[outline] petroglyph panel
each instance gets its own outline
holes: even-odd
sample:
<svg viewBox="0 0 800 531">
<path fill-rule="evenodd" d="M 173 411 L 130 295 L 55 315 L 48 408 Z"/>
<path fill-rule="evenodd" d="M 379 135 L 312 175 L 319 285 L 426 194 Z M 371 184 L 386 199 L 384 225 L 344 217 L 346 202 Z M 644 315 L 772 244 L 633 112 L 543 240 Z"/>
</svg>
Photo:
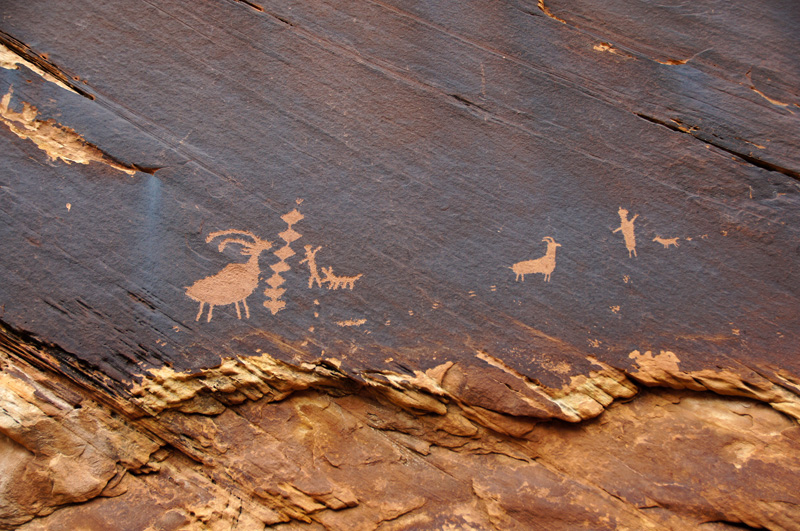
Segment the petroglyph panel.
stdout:
<svg viewBox="0 0 800 531">
<path fill-rule="evenodd" d="M 201 304 L 195 320 L 199 321 L 206 310 L 206 322 L 212 322 L 214 307 L 233 305 L 238 319 L 242 319 L 242 307 L 246 319 L 250 319 L 250 310 L 246 300 L 256 291 L 262 279 L 261 254 L 273 248 L 273 243 L 258 237 L 251 232 L 236 229 L 211 232 L 205 239 L 206 244 L 215 242 L 220 253 L 230 246 L 236 246 L 242 256 L 249 256 L 248 261 L 228 264 L 219 272 L 201 279 L 185 289 L 186 296 Z M 292 270 L 289 260 L 296 254 L 290 245 L 303 236 L 292 228 L 305 217 L 296 208 L 279 218 L 287 225 L 286 229 L 276 235 L 285 243 L 271 254 L 279 259 L 268 267 L 273 272 L 265 281 L 263 306 L 267 308 L 273 316 L 286 308 L 286 274 Z M 299 265 L 306 264 L 309 272 L 308 289 L 313 289 L 315 282 L 318 287 L 333 291 L 341 289 L 352 291 L 363 274 L 352 276 L 339 276 L 334 274 L 331 266 L 322 268 L 323 278 L 319 274 L 316 257 L 322 246 L 305 245 L 305 258 L 299 261 Z M 359 326 L 365 323 L 366 319 L 336 321 L 337 326 Z M 319 318 L 319 312 L 315 311 L 314 317 Z M 315 300 L 315 305 L 319 305 L 319 301 Z M 303 201 L 297 200 L 298 205 Z"/>
<path fill-rule="evenodd" d="M 671 4 L 628 0 L 515 2 L 313 2 L 28 0 L 3 3 L 0 32 L 0 352 L 0 375 L 21 393 L 17 402 L 44 408 L 22 424 L 9 417 L 0 446 L 53 473 L 26 498 L 34 512 L 67 502 L 70 520 L 56 513 L 31 525 L 107 528 L 110 520 L 136 529 L 293 527 L 430 529 L 647 528 L 788 528 L 795 524 L 791 486 L 797 461 L 788 450 L 800 412 L 800 250 L 800 86 L 798 12 L 792 1 Z M 108 405 L 112 432 L 124 416 L 165 449 L 134 461 L 93 458 L 103 445 L 89 444 L 78 457 L 38 451 L 58 423 L 92 433 L 92 400 Z M 21 385 L 21 359 L 42 370 Z M 98 505 L 111 507 L 102 520 L 89 518 Z M 716 432 L 723 417 L 733 428 Z M 671 442 L 674 459 L 660 450 Z"/>
<path fill-rule="evenodd" d="M 684 364 L 723 364 L 797 369 L 799 280 L 797 276 L 798 156 L 795 56 L 777 55 L 781 25 L 770 23 L 769 46 L 741 31 L 718 31 L 713 48 L 671 42 L 670 52 L 581 28 L 607 12 L 587 13 L 584 22 L 555 0 L 533 17 L 517 5 L 504 2 L 475 10 L 465 3 L 427 8 L 411 3 L 314 5 L 308 2 L 262 5 L 263 12 L 240 2 L 161 2 L 157 10 L 136 3 L 73 0 L 43 9 L 38 2 L 12 2 L 0 23 L 0 43 L 28 43 L 1 54 L 0 91 L 2 99 L 0 210 L 2 323 L 61 347 L 70 359 L 123 382 L 143 367 L 171 365 L 178 373 L 263 351 L 293 364 L 335 357 L 345 372 L 423 370 L 448 361 L 467 364 L 481 348 L 518 372 L 556 390 L 597 369 L 588 356 L 619 369 L 631 368 L 631 341 L 643 352 L 676 351 Z M 96 146 L 99 163 L 68 163 L 56 148 Z M 230 233 L 204 243 L 211 234 L 229 230 L 245 231 L 273 245 L 259 250 L 253 237 Z M 91 40 L 78 30 L 74 13 L 90 13 Z M 34 69 L 84 91 L 67 91 Z M 632 22 L 624 17 L 606 21 L 614 28 Z M 362 319 L 364 325 L 341 327 L 336 323 Z M 719 53 L 724 41 L 736 58 Z"/>
</svg>

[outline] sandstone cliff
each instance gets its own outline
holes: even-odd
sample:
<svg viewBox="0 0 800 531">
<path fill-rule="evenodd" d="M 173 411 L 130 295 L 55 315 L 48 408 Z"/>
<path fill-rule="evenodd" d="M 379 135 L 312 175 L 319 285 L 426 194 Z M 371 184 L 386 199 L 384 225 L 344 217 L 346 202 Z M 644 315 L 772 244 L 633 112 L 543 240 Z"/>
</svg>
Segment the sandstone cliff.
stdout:
<svg viewBox="0 0 800 531">
<path fill-rule="evenodd" d="M 3 6 L 0 28 L 0 528 L 30 530 L 325 529 L 505 529 L 800 529 L 800 91 L 800 11 L 791 1 L 646 3 L 627 0 L 418 3 L 404 0 L 326 3 L 225 0 L 142 2 L 71 0 L 55 3 L 36 0 Z"/>
</svg>

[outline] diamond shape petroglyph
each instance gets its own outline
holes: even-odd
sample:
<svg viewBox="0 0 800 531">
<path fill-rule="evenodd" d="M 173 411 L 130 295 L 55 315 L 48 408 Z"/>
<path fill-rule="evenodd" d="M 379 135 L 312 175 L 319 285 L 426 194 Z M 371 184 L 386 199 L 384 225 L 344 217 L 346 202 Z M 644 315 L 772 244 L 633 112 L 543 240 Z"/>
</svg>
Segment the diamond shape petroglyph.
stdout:
<svg viewBox="0 0 800 531">
<path fill-rule="evenodd" d="M 297 233 L 297 232 L 290 228 L 285 231 L 280 233 L 279 235 L 282 239 L 288 243 L 292 243 L 301 237 L 301 234 Z"/>
<path fill-rule="evenodd" d="M 296 208 L 290 212 L 282 216 L 281 219 L 285 222 L 290 226 L 298 222 L 304 218 L 304 217 Z"/>
<path fill-rule="evenodd" d="M 292 225 L 305 218 L 296 208 L 280 217 L 287 224 L 287 228 L 283 232 L 279 233 L 279 237 L 287 243 L 283 247 L 274 251 L 273 255 L 277 257 L 279 261 L 269 267 L 274 271 L 274 274 L 267 282 L 272 289 L 265 289 L 264 294 L 268 300 L 264 302 L 264 306 L 270 309 L 273 315 L 280 311 L 284 308 L 286 303 L 279 298 L 285 293 L 285 289 L 277 289 L 285 282 L 280 274 L 291 270 L 291 266 L 285 261 L 290 257 L 296 254 L 290 247 L 291 243 L 299 239 L 302 235 L 292 229 Z"/>
<path fill-rule="evenodd" d="M 276 273 L 267 280 L 267 284 L 273 288 L 276 288 L 283 284 L 285 280 L 277 273 Z"/>
<path fill-rule="evenodd" d="M 291 268 L 287 263 L 283 262 L 279 262 L 270 266 L 271 269 L 277 274 L 279 274 L 290 270 Z"/>
<path fill-rule="evenodd" d="M 273 315 L 277 314 L 280 311 L 285 308 L 286 302 L 282 300 L 268 300 L 264 301 L 263 305 L 270 310 Z"/>
<path fill-rule="evenodd" d="M 282 288 L 268 288 L 263 291 L 265 296 L 271 299 L 278 299 L 284 294 L 286 290 Z"/>
<path fill-rule="evenodd" d="M 286 246 L 272 253 L 282 261 L 296 254 L 290 247 Z"/>
</svg>

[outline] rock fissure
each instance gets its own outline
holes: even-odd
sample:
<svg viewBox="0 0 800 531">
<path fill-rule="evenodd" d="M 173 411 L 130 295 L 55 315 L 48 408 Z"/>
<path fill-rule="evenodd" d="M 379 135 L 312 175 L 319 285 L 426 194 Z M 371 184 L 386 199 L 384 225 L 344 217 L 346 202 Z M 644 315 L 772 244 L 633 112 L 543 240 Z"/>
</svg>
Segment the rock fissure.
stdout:
<svg viewBox="0 0 800 531">
<path fill-rule="evenodd" d="M 676 132 L 686 134 L 714 147 L 732 155 L 743 161 L 752 165 L 768 171 L 781 173 L 794 179 L 800 181 L 800 171 L 775 164 L 753 156 L 749 154 L 727 147 L 721 142 L 713 138 L 713 134 L 706 134 L 696 127 L 689 129 L 677 123 L 672 124 L 667 121 L 638 112 L 634 112 L 635 115 L 644 120 L 667 128 Z"/>
<path fill-rule="evenodd" d="M 96 99 L 93 95 L 75 83 L 80 78 L 68 74 L 41 55 L 33 51 L 25 44 L 4 32 L 0 31 L 0 67 L 8 69 L 17 69 L 19 64 L 24 66 L 48 81 L 56 84 L 60 87 L 92 100 Z"/>
<path fill-rule="evenodd" d="M 554 419 L 578 422 L 596 417 L 617 399 L 631 399 L 639 390 L 633 381 L 645 386 L 715 392 L 722 395 L 743 396 L 764 402 L 795 419 L 800 421 L 800 396 L 752 371 L 750 377 L 731 371 L 681 371 L 678 356 L 668 350 L 656 355 L 633 351 L 630 356 L 638 365 L 636 370 L 621 371 L 591 359 L 603 368 L 599 371 L 573 377 L 571 383 L 560 389 L 550 389 L 539 386 L 485 353 L 479 353 L 477 357 L 487 362 L 490 368 L 499 369 L 497 373 L 484 370 L 464 370 L 448 361 L 444 370 L 440 366 L 425 373 L 417 371 L 414 377 L 388 371 L 372 371 L 373 376 L 363 374 L 365 385 L 397 406 L 419 414 L 448 415 L 450 404 L 459 407 L 464 415 L 501 433 L 520 436 L 519 428 L 506 424 L 520 418 L 524 422 Z M 305 363 L 296 368 L 265 354 L 258 356 L 224 361 L 217 369 L 207 369 L 195 374 L 180 374 L 169 368 L 151 370 L 131 391 L 137 402 L 152 414 L 175 408 L 186 413 L 219 414 L 228 405 L 265 398 L 271 401 L 281 401 L 294 392 L 309 389 L 341 389 L 357 395 L 361 386 L 343 373 L 330 370 L 328 362 Z M 482 393 L 489 393 L 490 402 L 480 402 Z"/>
</svg>

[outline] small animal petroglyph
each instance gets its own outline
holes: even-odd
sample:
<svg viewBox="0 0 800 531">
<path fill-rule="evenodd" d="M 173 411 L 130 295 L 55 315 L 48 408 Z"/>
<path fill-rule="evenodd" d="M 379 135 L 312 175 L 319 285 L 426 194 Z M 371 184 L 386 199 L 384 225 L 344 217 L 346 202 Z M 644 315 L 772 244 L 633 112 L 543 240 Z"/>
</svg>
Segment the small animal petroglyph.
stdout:
<svg viewBox="0 0 800 531">
<path fill-rule="evenodd" d="M 323 282 L 328 283 L 328 289 L 332 290 L 336 290 L 340 288 L 352 290 L 356 281 L 364 275 L 362 273 L 355 276 L 338 276 L 333 273 L 332 267 L 323 267 L 322 272 L 324 276 Z"/>
<path fill-rule="evenodd" d="M 200 303 L 200 307 L 196 319 L 200 319 L 205 304 L 209 305 L 207 322 L 211 322 L 214 306 L 235 304 L 237 316 L 241 320 L 241 312 L 239 306 L 239 301 L 244 305 L 246 318 L 250 317 L 246 299 L 257 288 L 259 273 L 259 254 L 273 246 L 271 242 L 259 238 L 247 231 L 233 230 L 211 232 L 206 239 L 206 244 L 222 236 L 239 236 L 222 239 L 217 247 L 221 253 L 228 244 L 237 244 L 242 246 L 241 254 L 251 256 L 246 263 L 237 263 L 229 264 L 218 273 L 197 281 L 191 286 L 186 288 L 186 296 Z"/>
<path fill-rule="evenodd" d="M 627 216 L 629 211 L 621 207 L 617 210 L 621 220 L 621 225 L 617 229 L 613 230 L 613 234 L 621 230 L 623 234 L 626 247 L 629 252 L 629 257 L 637 256 L 636 251 L 636 244 L 634 230 L 634 222 L 638 216 L 638 214 L 634 215 L 635 216 L 628 221 Z"/>
<path fill-rule="evenodd" d="M 679 246 L 678 240 L 680 239 L 679 237 L 671 238 L 662 238 L 658 235 L 651 241 L 657 242 L 663 245 L 665 249 L 670 247 L 670 245 L 677 247 Z"/>
<path fill-rule="evenodd" d="M 305 258 L 299 262 L 300 264 L 307 263 L 309 270 L 309 279 L 308 288 L 311 289 L 316 281 L 318 287 L 323 287 L 321 278 L 319 275 L 315 258 L 316 254 L 323 247 L 319 246 L 314 250 L 312 245 L 305 245 Z"/>
<path fill-rule="evenodd" d="M 518 262 L 510 267 L 516 275 L 516 281 L 524 280 L 524 275 L 538 273 L 544 275 L 544 280 L 549 283 L 551 274 L 554 270 L 556 265 L 556 248 L 562 245 L 555 242 L 552 237 L 544 237 L 542 241 L 547 243 L 547 247 L 546 254 L 540 258 L 532 260 Z"/>
</svg>

